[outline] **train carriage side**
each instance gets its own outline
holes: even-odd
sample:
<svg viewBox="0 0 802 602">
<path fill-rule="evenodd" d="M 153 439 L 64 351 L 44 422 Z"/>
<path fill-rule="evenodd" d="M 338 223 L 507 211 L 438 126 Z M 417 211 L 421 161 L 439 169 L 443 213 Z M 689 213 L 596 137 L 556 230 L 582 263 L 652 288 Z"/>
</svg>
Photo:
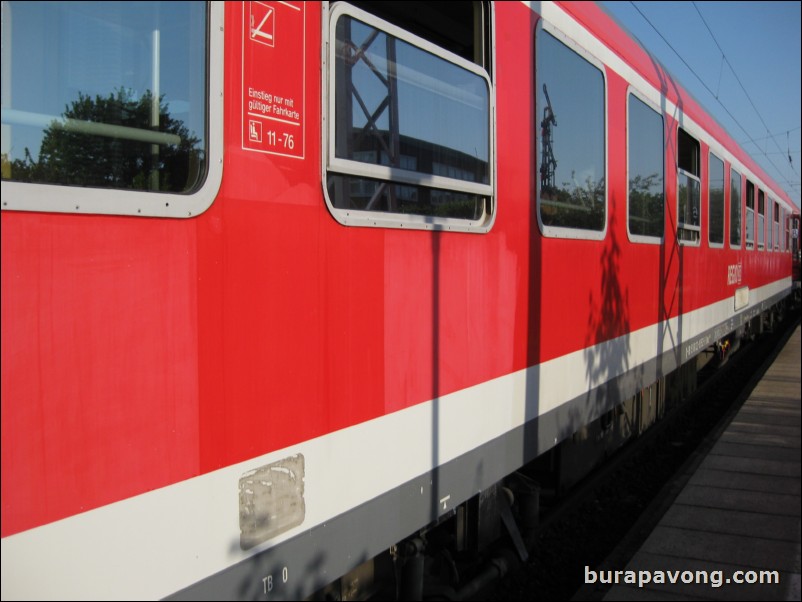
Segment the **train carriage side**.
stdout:
<svg viewBox="0 0 802 602">
<path fill-rule="evenodd" d="M 3 3 L 2 420 L 2 585 L 4 597 L 189 598 L 303 598 L 356 569 L 340 586 L 358 588 L 397 566 L 414 593 L 430 524 L 440 524 L 465 552 L 501 532 L 501 479 L 545 453 L 560 453 L 575 470 L 559 476 L 565 484 L 578 479 L 600 450 L 580 445 L 618 409 L 644 411 L 644 391 L 664 395 L 665 377 L 733 334 L 767 327 L 772 308 L 791 291 L 792 204 L 730 138 L 595 5 L 582 3 L 154 3 L 139 12 L 122 3 Z"/>
<path fill-rule="evenodd" d="M 501 437 L 525 423 L 524 371 L 533 356 L 529 336 L 528 202 L 498 213 L 495 88 L 490 49 L 492 11 L 438 16 L 449 48 L 412 34 L 407 8 L 380 16 L 351 5 L 253 3 L 185 4 L 191 14 L 175 15 L 180 6 L 159 2 L 135 16 L 123 4 L 42 6 L 5 3 L 4 28 L 48 34 L 5 36 L 4 100 L 3 261 L 3 596 L 163 597 L 189 587 L 181 595 L 303 597 L 435 519 L 521 463 L 522 449 L 505 446 Z M 76 164 L 91 156 L 96 180 L 71 180 L 37 145 L 76 146 Z M 370 128 L 387 128 L 388 81 L 398 83 L 399 138 L 389 143 Z M 518 199 L 531 199 L 529 165 L 524 156 L 522 178 L 509 180 Z M 42 90 L 26 88 L 26 73 L 46 74 L 50 63 L 65 75 L 35 82 Z M 168 149 L 186 143 L 176 156 L 185 181 L 162 162 Z M 327 125 L 338 120 L 349 135 L 342 152 Z M 121 123 L 99 114 L 108 107 L 133 117 Z M 435 145 L 420 129 L 446 124 Z M 109 51 L 92 53 L 82 41 L 110 44 Z M 105 67 L 73 72 L 70 60 Z M 188 26 L 186 34 L 165 29 L 170 21 Z M 526 117 L 532 109 L 525 96 L 516 101 Z M 198 64 L 198 47 L 205 47 L 209 65 Z M 473 43 L 474 28 L 486 39 L 481 49 Z M 522 5 L 517 15 L 535 21 Z M 30 143 L 31 161 L 19 150 Z M 45 566 L 49 579 L 33 578 Z"/>
</svg>

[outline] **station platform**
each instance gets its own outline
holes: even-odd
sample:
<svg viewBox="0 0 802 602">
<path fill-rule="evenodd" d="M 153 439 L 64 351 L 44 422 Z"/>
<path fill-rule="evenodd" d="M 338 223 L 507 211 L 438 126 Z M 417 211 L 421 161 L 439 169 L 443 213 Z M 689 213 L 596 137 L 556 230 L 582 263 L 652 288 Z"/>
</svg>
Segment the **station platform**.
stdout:
<svg viewBox="0 0 802 602">
<path fill-rule="evenodd" d="M 800 487 L 802 460 L 800 445 L 802 428 L 800 370 L 800 330 L 799 325 L 740 409 L 707 452 L 688 464 L 674 491 L 680 491 L 655 527 L 652 517 L 649 533 L 636 553 L 615 554 L 585 580 L 596 578 L 596 589 L 602 580 L 616 584 L 605 591 L 604 600 L 800 600 L 801 512 Z"/>
</svg>

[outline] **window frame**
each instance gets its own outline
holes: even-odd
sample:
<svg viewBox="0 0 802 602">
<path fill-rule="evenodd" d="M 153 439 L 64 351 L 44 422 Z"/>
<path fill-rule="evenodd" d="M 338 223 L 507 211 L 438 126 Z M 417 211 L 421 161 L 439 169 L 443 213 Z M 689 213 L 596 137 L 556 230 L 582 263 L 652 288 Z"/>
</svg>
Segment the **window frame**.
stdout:
<svg viewBox="0 0 802 602">
<path fill-rule="evenodd" d="M 769 252 L 773 252 L 773 216 L 774 204 L 767 190 L 766 197 L 766 223 L 767 221 L 766 230 L 766 250 Z"/>
<path fill-rule="evenodd" d="M 743 227 L 744 202 L 743 177 L 740 172 L 731 164 L 729 164 L 729 176 L 728 180 L 729 186 L 729 212 L 728 216 L 729 220 L 728 236 L 727 236 L 730 249 L 741 249 L 744 244 L 744 236 Z M 732 239 L 733 229 L 732 219 L 733 217 L 733 209 L 735 201 L 737 201 L 738 213 L 738 223 L 737 227 L 738 239 L 738 243 L 733 243 Z M 738 188 L 738 198 L 734 201 L 732 193 L 733 174 L 737 174 Z"/>
<path fill-rule="evenodd" d="M 178 218 L 189 218 L 199 215 L 209 208 L 217 196 L 222 179 L 223 165 L 223 85 L 224 7 L 222 2 L 208 2 L 207 7 L 208 20 L 205 35 L 207 42 L 206 74 L 207 78 L 206 100 L 207 156 L 206 177 L 195 192 L 187 194 L 130 190 L 115 188 L 94 188 L 66 185 L 32 183 L 3 180 L 0 186 L 2 197 L 2 210 L 87 214 Z"/>
<path fill-rule="evenodd" d="M 790 254 L 792 251 L 792 223 L 794 215 L 792 210 L 786 208 L 784 218 L 785 239 L 785 243 L 784 251 Z"/>
<path fill-rule="evenodd" d="M 541 215 L 541 188 L 538 163 L 540 151 L 536 133 L 535 156 L 535 164 L 532 168 L 535 176 L 536 211 L 540 232 L 544 237 L 570 239 L 593 240 L 601 241 L 606 238 L 610 220 L 610 194 L 609 171 L 610 167 L 609 148 L 609 115 L 608 82 L 605 64 L 591 52 L 550 22 L 540 18 L 537 25 L 535 39 L 535 89 L 534 93 L 536 128 L 540 128 L 540 118 L 544 108 L 537 102 L 540 96 L 537 91 L 542 89 L 541 71 L 538 67 L 540 54 L 540 39 L 542 31 L 545 31 L 599 71 L 602 77 L 603 87 L 602 94 L 604 103 L 603 112 L 604 140 L 603 144 L 604 178 L 605 185 L 604 198 L 604 224 L 602 230 L 592 230 L 560 226 L 544 225 Z"/>
<path fill-rule="evenodd" d="M 772 251 L 781 251 L 780 246 L 780 239 L 781 207 L 778 201 L 775 200 L 771 197 L 769 197 L 773 210 L 772 217 L 773 221 L 772 232 L 773 232 L 772 239 Z"/>
<path fill-rule="evenodd" d="M 321 183 L 326 204 L 330 213 L 341 225 L 352 226 L 485 233 L 492 228 L 498 212 L 496 171 L 497 167 L 496 134 L 495 85 L 487 70 L 478 65 L 373 14 L 345 2 L 332 6 L 324 2 L 322 25 L 322 91 L 323 139 L 321 147 L 322 157 L 322 174 Z M 476 183 L 445 176 L 431 175 L 388 166 L 365 163 L 336 157 L 336 81 L 336 28 L 339 18 L 346 15 L 380 31 L 481 77 L 488 87 L 489 130 L 488 135 L 488 184 Z M 387 212 L 336 207 L 329 194 L 327 183 L 329 173 L 380 180 L 399 185 L 421 186 L 432 189 L 480 195 L 486 198 L 484 213 L 476 220 L 462 218 Z M 495 52 L 493 42 L 495 23 L 490 2 L 490 23 L 488 44 L 491 51 L 491 72 L 495 72 Z"/>
<path fill-rule="evenodd" d="M 780 230 L 781 228 L 780 237 L 781 239 L 780 244 L 781 248 L 781 252 L 786 252 L 788 245 L 788 232 L 787 228 L 788 218 L 788 214 L 786 208 L 781 204 L 781 217 Z"/>
<path fill-rule="evenodd" d="M 665 240 L 666 192 L 665 146 L 666 131 L 665 127 L 666 121 L 662 110 L 649 100 L 634 87 L 629 86 L 626 101 L 626 141 L 627 147 L 626 170 L 627 194 L 627 231 L 629 240 L 636 243 L 655 244 L 663 244 Z M 662 188 L 663 198 L 663 231 L 660 237 L 639 234 L 633 234 L 630 229 L 630 188 L 629 184 L 630 174 L 630 141 L 631 123 L 630 100 L 633 97 L 655 112 L 661 121 L 662 137 L 660 142 L 662 177 L 663 184 Z"/>
<path fill-rule="evenodd" d="M 701 178 L 681 168 L 677 168 L 677 200 L 677 224 L 678 240 L 680 244 L 687 246 L 700 246 L 701 242 L 702 221 L 701 216 L 701 193 L 702 183 Z M 679 221 L 680 209 L 680 176 L 684 176 L 698 185 L 699 194 L 698 205 L 698 210 L 699 214 L 698 221 L 698 225 L 682 221 Z M 695 233 L 694 239 L 684 239 L 679 236 L 679 231 Z"/>
<path fill-rule="evenodd" d="M 691 132 L 687 127 L 678 122 L 675 137 L 677 150 L 676 163 L 676 216 L 677 240 L 680 245 L 692 247 L 700 247 L 702 238 L 703 222 L 702 216 L 703 210 L 701 197 L 703 180 L 702 167 L 702 149 L 701 137 Z M 698 188 L 698 224 L 680 222 L 680 176 L 684 176 L 697 183 Z M 696 166 L 699 171 L 698 175 L 680 166 L 680 132 L 696 144 Z M 692 239 L 685 239 L 680 236 L 681 232 L 694 233 Z"/>
<path fill-rule="evenodd" d="M 726 199 L 726 192 L 729 182 L 727 178 L 726 167 L 725 161 L 712 150 L 708 148 L 708 166 L 707 170 L 708 180 L 708 217 L 707 221 L 708 243 L 708 247 L 719 249 L 725 246 L 724 242 L 728 233 L 726 221 L 727 212 Z M 721 234 L 722 238 L 721 242 L 715 242 L 711 240 L 713 222 L 712 199 L 712 177 L 711 158 L 714 158 L 721 163 L 722 190 L 721 188 Z"/>
<path fill-rule="evenodd" d="M 765 216 L 766 210 L 765 206 L 766 194 L 762 188 L 756 186 L 757 197 L 756 201 L 757 207 L 757 223 L 756 228 L 757 240 L 756 242 L 758 250 L 765 250 L 766 242 L 766 220 Z"/>
<path fill-rule="evenodd" d="M 756 236 L 756 213 L 755 209 L 756 197 L 756 186 L 747 175 L 745 190 L 745 210 L 746 218 L 744 221 L 744 238 L 745 248 L 753 251 L 756 247 L 755 234 Z M 750 220 L 752 227 L 752 238 L 749 237 L 749 226 Z M 752 204 L 750 208 L 750 196 L 752 201 Z M 751 220 L 748 219 L 751 213 Z M 751 196 L 750 194 L 751 187 Z"/>
</svg>

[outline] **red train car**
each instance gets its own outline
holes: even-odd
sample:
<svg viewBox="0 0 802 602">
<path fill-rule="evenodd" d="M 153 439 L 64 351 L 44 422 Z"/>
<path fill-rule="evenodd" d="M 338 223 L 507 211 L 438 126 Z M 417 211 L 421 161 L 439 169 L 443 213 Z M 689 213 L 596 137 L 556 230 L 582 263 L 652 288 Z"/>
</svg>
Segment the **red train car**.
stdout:
<svg viewBox="0 0 802 602">
<path fill-rule="evenodd" d="M 513 472 L 633 408 L 706 349 L 761 326 L 792 292 L 793 202 L 694 100 L 596 5 L 583 3 L 313 3 L 313 2 L 2 3 L 2 590 L 4 598 L 303 598 L 334 582 L 343 589 L 374 581 L 384 558 L 416 589 L 432 524 L 452 530 L 457 551 L 475 548 L 506 510 L 488 511 L 487 494 Z"/>
</svg>

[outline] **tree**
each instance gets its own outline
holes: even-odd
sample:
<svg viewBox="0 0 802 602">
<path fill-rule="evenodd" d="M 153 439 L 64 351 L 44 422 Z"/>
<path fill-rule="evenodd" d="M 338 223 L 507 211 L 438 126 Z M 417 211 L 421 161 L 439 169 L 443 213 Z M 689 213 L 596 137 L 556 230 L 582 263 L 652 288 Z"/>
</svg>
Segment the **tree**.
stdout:
<svg viewBox="0 0 802 602">
<path fill-rule="evenodd" d="M 11 161 L 11 178 L 18 181 L 72 185 L 76 186 L 184 192 L 194 187 L 200 178 L 204 155 L 200 139 L 190 133 L 182 121 L 171 117 L 162 95 L 159 100 L 159 127 L 151 127 L 152 93 L 148 90 L 137 100 L 130 90 L 121 88 L 106 97 L 80 94 L 65 109 L 62 120 L 54 120 L 44 131 L 38 161 L 34 161 L 29 149 L 25 148 L 25 158 Z M 170 144 L 154 144 L 140 139 L 148 136 L 149 132 L 157 132 L 160 140 Z"/>
<path fill-rule="evenodd" d="M 634 234 L 659 237 L 663 235 L 664 225 L 664 206 L 663 179 L 661 174 L 655 173 L 647 176 L 637 175 L 629 181 L 629 230 Z"/>
</svg>

